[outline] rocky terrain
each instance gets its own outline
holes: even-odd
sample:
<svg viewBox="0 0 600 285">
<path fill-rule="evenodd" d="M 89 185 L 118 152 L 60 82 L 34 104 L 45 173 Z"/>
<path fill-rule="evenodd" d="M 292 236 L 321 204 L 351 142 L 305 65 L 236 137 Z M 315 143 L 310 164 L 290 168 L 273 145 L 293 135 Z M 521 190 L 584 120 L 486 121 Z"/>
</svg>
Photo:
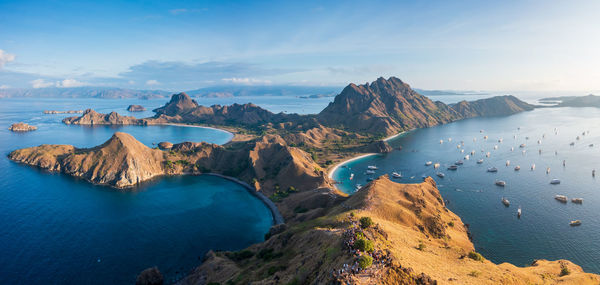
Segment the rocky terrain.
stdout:
<svg viewBox="0 0 600 285">
<path fill-rule="evenodd" d="M 468 102 L 469 101 L 463 101 L 449 106 L 463 118 L 499 116 L 504 116 L 525 111 L 529 111 L 534 109 L 534 106 L 524 102 L 513 96 L 505 96 L 500 96 Z"/>
<path fill-rule="evenodd" d="M 25 132 L 37 130 L 37 127 L 21 122 L 17 123 L 15 123 L 11 125 L 8 129 L 11 131 L 16 132 Z"/>
<path fill-rule="evenodd" d="M 78 117 L 71 117 L 65 118 L 62 122 L 68 125 L 72 124 L 75 125 L 146 125 L 148 124 L 145 120 L 136 118 L 131 116 L 122 116 L 115 112 L 112 112 L 108 114 L 102 114 L 95 111 L 91 109 L 88 109 L 83 112 L 82 116 Z"/>
<path fill-rule="evenodd" d="M 600 96 L 590 94 L 586 96 L 567 96 L 546 98 L 540 99 L 539 102 L 544 103 L 549 103 L 556 104 L 551 107 L 600 107 Z"/>
<path fill-rule="evenodd" d="M 129 105 L 127 109 L 127 111 L 132 112 L 141 112 L 146 111 L 146 108 L 140 105 Z"/>
</svg>

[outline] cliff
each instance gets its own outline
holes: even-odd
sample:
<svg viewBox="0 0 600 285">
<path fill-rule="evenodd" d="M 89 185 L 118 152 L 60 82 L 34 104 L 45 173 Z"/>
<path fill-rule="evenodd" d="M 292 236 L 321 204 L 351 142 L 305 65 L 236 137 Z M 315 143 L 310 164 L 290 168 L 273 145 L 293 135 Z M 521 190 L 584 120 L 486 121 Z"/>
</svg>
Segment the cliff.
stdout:
<svg viewBox="0 0 600 285">
<path fill-rule="evenodd" d="M 472 101 L 463 101 L 449 106 L 463 118 L 479 117 L 498 116 L 506 116 L 521 112 L 533 110 L 534 106 L 524 102 L 513 96 L 508 95 L 506 96 L 500 96 Z"/>
<path fill-rule="evenodd" d="M 382 176 L 364 187 L 356 194 L 326 209 L 322 216 L 301 222 L 289 222 L 287 227 L 279 228 L 267 237 L 266 241 L 237 252 L 208 252 L 204 263 L 178 284 L 207 284 L 211 282 L 227 283 L 234 280 L 238 284 L 491 284 L 598 284 L 600 276 L 583 272 L 581 268 L 568 261 L 551 261 L 539 260 L 527 267 L 519 267 L 509 264 L 496 265 L 476 254 L 467 234 L 466 228 L 459 217 L 447 210 L 433 179 L 429 178 L 418 184 L 400 184 L 390 181 L 387 176 Z M 561 277 L 562 268 L 567 268 L 571 273 Z M 302 216 L 307 214 L 300 211 L 295 215 Z"/>
<path fill-rule="evenodd" d="M 11 125 L 8 129 L 11 131 L 16 132 L 25 132 L 37 130 L 37 127 L 21 122 L 17 123 L 15 123 Z"/>
<path fill-rule="evenodd" d="M 72 124 L 75 125 L 146 125 L 148 124 L 145 120 L 136 118 L 131 116 L 122 116 L 115 112 L 112 112 L 108 114 L 102 114 L 95 111 L 91 109 L 86 109 L 81 117 L 69 117 L 65 118 L 62 122 L 68 125 Z"/>
</svg>

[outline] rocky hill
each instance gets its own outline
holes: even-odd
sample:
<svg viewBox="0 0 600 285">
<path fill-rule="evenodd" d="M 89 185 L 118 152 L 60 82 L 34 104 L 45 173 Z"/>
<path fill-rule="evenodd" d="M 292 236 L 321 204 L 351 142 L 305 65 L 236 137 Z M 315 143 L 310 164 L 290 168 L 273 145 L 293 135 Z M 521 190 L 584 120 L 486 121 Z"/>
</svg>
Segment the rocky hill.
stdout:
<svg viewBox="0 0 600 285">
<path fill-rule="evenodd" d="M 62 122 L 68 125 L 72 124 L 75 125 L 146 125 L 148 124 L 145 120 L 136 118 L 132 116 L 123 116 L 115 112 L 113 112 L 106 114 L 99 113 L 91 109 L 86 109 L 81 116 L 69 117 L 65 118 Z"/>
<path fill-rule="evenodd" d="M 467 235 L 467 230 L 460 218 L 446 208 L 433 179 L 428 178 L 421 184 L 398 184 L 383 176 L 364 187 L 356 194 L 324 209 L 321 216 L 304 219 L 310 212 L 297 211 L 295 222 L 288 222 L 286 227 L 273 227 L 266 241 L 237 252 L 209 252 L 203 264 L 197 268 L 185 279 L 178 283 L 183 285 L 219 283 L 226 284 L 233 281 L 237 284 L 556 284 L 598 284 L 600 276 L 583 272 L 581 268 L 568 261 L 551 261 L 539 260 L 527 267 L 519 267 L 509 264 L 496 265 L 477 254 Z M 563 268 L 567 268 L 570 274 L 565 275 Z"/>
<path fill-rule="evenodd" d="M 449 106 L 463 118 L 479 117 L 498 116 L 505 116 L 525 111 L 529 111 L 534 109 L 533 105 L 524 102 L 513 96 L 508 95 L 506 96 L 500 96 L 472 101 L 463 101 Z"/>
<path fill-rule="evenodd" d="M 37 130 L 37 127 L 21 122 L 17 123 L 15 123 L 11 125 L 8 129 L 11 131 L 16 132 L 27 132 Z"/>
<path fill-rule="evenodd" d="M 556 104 L 551 107 L 600 107 L 600 96 L 592 95 L 594 94 L 590 94 L 586 96 L 571 96 L 553 97 L 540 99 L 539 102 L 543 103 Z"/>
</svg>

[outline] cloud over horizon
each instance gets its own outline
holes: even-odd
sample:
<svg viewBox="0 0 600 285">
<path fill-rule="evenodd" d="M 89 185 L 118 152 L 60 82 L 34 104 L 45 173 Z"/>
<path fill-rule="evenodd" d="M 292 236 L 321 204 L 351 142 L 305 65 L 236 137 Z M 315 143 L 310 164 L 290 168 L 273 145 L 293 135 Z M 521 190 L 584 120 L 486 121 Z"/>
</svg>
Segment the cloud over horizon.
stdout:
<svg viewBox="0 0 600 285">
<path fill-rule="evenodd" d="M 14 61 L 16 56 L 13 54 L 8 53 L 1 49 L 0 50 L 0 69 L 4 67 L 5 64 L 10 62 Z"/>
</svg>

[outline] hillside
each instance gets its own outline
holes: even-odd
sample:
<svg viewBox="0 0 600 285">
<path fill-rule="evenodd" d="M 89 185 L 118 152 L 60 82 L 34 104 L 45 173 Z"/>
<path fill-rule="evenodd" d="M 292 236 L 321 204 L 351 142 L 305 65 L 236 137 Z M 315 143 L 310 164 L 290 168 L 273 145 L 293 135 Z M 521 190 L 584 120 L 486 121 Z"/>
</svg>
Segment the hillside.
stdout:
<svg viewBox="0 0 600 285">
<path fill-rule="evenodd" d="M 383 176 L 367 185 L 353 196 L 338 201 L 337 205 L 325 208 L 322 216 L 302 221 L 302 216 L 309 215 L 301 211 L 296 214 L 296 222 L 288 222 L 287 226 L 274 228 L 266 241 L 237 252 L 208 252 L 204 263 L 178 284 L 200 284 L 233 282 L 237 284 L 551 284 L 557 283 L 572 284 L 598 284 L 600 276 L 583 272 L 581 268 L 568 261 L 550 261 L 540 260 L 528 267 L 519 267 L 509 264 L 496 265 L 474 253 L 474 248 L 468 237 L 466 228 L 459 217 L 447 210 L 432 178 L 420 184 L 398 184 Z M 370 266 L 356 261 L 374 259 Z M 561 277 L 562 268 L 568 268 L 570 274 Z M 361 222 L 361 217 L 368 217 L 374 223 Z M 366 249 L 357 252 L 357 248 Z M 362 264 L 366 269 L 359 269 Z"/>
<path fill-rule="evenodd" d="M 600 107 L 600 96 L 595 95 L 591 94 L 586 96 L 573 96 L 553 97 L 540 99 L 539 102 L 544 103 L 551 103 L 556 104 L 551 107 Z"/>
<path fill-rule="evenodd" d="M 490 98 L 482 99 L 474 101 L 462 101 L 458 103 L 449 105 L 454 110 L 463 118 L 499 116 L 505 116 L 525 111 L 529 111 L 534 109 L 534 106 L 524 102 L 513 96 L 508 95 L 506 96 L 497 96 Z"/>
</svg>

